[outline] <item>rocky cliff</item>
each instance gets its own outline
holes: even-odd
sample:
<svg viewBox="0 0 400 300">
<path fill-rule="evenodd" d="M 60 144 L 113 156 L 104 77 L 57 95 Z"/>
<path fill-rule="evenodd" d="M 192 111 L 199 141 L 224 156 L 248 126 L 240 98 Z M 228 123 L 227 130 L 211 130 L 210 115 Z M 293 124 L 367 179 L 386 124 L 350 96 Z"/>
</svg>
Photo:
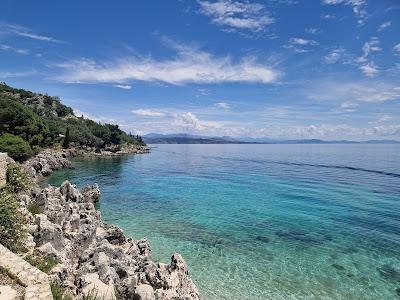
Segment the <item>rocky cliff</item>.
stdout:
<svg viewBox="0 0 400 300">
<path fill-rule="evenodd" d="M 52 257 L 58 264 L 49 271 L 49 277 L 52 282 L 56 282 L 73 296 L 91 295 L 95 294 L 98 299 L 172 299 L 200 299 L 199 293 L 195 285 L 190 278 L 188 268 L 180 254 L 174 253 L 169 264 L 157 263 L 151 259 L 151 249 L 146 239 L 134 240 L 125 236 L 119 227 L 105 223 L 101 218 L 100 214 L 95 208 L 94 203 L 99 200 L 100 192 L 98 185 L 84 187 L 81 192 L 67 180 L 59 187 L 49 186 L 45 188 L 40 188 L 36 185 L 30 192 L 19 195 L 21 208 L 29 220 L 29 235 L 27 241 L 28 248 L 47 257 Z M 50 151 L 37 156 L 24 164 L 25 168 L 34 179 L 49 173 L 53 170 L 71 166 L 68 157 L 75 155 L 68 151 L 60 152 L 54 152 Z M 33 216 L 26 208 L 33 203 L 39 207 L 41 212 Z"/>
</svg>

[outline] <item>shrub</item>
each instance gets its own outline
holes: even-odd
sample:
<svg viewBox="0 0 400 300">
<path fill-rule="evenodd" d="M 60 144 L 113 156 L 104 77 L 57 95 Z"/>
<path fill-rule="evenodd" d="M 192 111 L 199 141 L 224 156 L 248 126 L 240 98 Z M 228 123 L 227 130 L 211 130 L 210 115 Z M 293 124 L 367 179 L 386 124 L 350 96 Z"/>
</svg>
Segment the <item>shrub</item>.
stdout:
<svg viewBox="0 0 400 300">
<path fill-rule="evenodd" d="M 54 282 L 50 283 L 50 284 L 52 295 L 54 300 L 71 300 L 74 299 L 70 296 L 69 295 L 65 295 L 65 293 L 59 283 L 55 282 Z"/>
<path fill-rule="evenodd" d="M 25 257 L 25 260 L 31 264 L 32 265 L 36 267 L 40 270 L 45 273 L 47 273 L 58 263 L 56 259 L 50 256 L 46 255 L 42 255 L 38 253 L 34 253 Z"/>
<path fill-rule="evenodd" d="M 12 251 L 19 251 L 23 250 L 23 246 L 22 241 L 25 236 L 25 230 L 24 225 L 26 220 L 24 218 L 21 214 L 18 208 L 18 204 L 15 195 L 6 191 L 8 190 L 3 188 L 0 192 L 0 243 L 7 247 Z"/>
<path fill-rule="evenodd" d="M 7 152 L 9 156 L 16 160 L 17 161 L 22 161 L 27 159 L 33 155 L 34 154 L 28 142 L 21 138 L 21 137 L 10 134 L 6 133 L 0 136 L 0 151 L 3 152 Z"/>
<path fill-rule="evenodd" d="M 7 184 L 6 187 L 9 192 L 13 193 L 17 193 L 21 191 L 27 190 L 29 187 L 31 182 L 26 172 L 18 165 L 14 163 L 10 163 L 7 168 L 6 177 Z"/>
<path fill-rule="evenodd" d="M 40 206 L 35 202 L 31 202 L 27 207 L 27 210 L 33 215 L 39 214 L 43 213 L 43 208 Z"/>
</svg>

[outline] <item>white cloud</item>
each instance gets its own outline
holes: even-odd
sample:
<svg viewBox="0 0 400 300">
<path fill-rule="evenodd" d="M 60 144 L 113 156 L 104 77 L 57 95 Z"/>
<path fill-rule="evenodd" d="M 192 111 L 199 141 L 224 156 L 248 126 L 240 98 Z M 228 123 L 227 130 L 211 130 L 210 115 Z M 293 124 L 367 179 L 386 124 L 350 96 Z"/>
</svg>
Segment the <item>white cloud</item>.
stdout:
<svg viewBox="0 0 400 300">
<path fill-rule="evenodd" d="M 176 85 L 191 83 L 198 83 L 205 84 L 231 82 L 246 82 L 271 83 L 278 80 L 280 73 L 271 67 L 264 64 L 258 63 L 254 57 L 245 57 L 239 61 L 234 61 L 230 56 L 216 57 L 209 53 L 195 48 L 187 47 L 180 45 L 176 45 L 177 54 L 174 58 L 167 60 L 156 60 L 152 58 L 135 57 L 123 58 L 103 63 L 99 63 L 91 60 L 82 59 L 63 63 L 55 66 L 63 70 L 62 74 L 54 77 L 58 80 L 71 83 L 94 83 L 98 82 L 109 83 L 114 83 L 125 82 L 129 80 L 148 81 L 158 81 Z"/>
<path fill-rule="evenodd" d="M 283 46 L 284 48 L 289 49 L 295 52 L 296 53 L 305 53 L 310 51 L 311 47 L 319 45 L 318 41 L 301 38 L 291 38 L 288 44 Z"/>
<path fill-rule="evenodd" d="M 324 59 L 325 63 L 329 64 L 333 64 L 339 61 L 345 54 L 345 49 L 343 48 L 336 48 L 332 50 L 324 57 Z"/>
<path fill-rule="evenodd" d="M 380 25 L 378 29 L 379 32 L 384 30 L 384 29 L 389 27 L 391 26 L 391 22 L 389 21 L 387 22 L 385 22 Z"/>
<path fill-rule="evenodd" d="M 353 139 L 357 140 L 389 137 L 394 136 L 399 137 L 400 133 L 400 125 L 384 125 L 369 127 L 356 127 L 345 124 L 322 124 L 318 125 L 298 126 L 273 126 L 262 129 L 258 131 L 258 135 L 262 135 L 275 138 L 317 138 L 328 140 L 335 139 Z"/>
<path fill-rule="evenodd" d="M 251 3 L 247 1 L 218 0 L 214 2 L 204 1 L 198 1 L 201 13 L 211 18 L 212 22 L 218 25 L 228 27 L 234 29 L 247 29 L 255 32 L 263 30 L 268 25 L 274 22 L 274 18 L 270 17 L 264 6 L 258 3 Z"/>
<path fill-rule="evenodd" d="M 29 50 L 23 49 L 19 49 L 8 45 L 2 44 L 0 44 L 0 50 L 9 51 L 10 51 L 14 52 L 18 54 L 22 54 L 26 55 L 29 54 Z"/>
<path fill-rule="evenodd" d="M 371 124 L 379 124 L 387 122 L 393 119 L 393 116 L 389 114 L 384 114 L 377 117 L 379 118 L 373 121 L 367 123 Z"/>
<path fill-rule="evenodd" d="M 61 41 L 51 37 L 43 35 L 38 34 L 27 28 L 23 26 L 12 24 L 0 23 L 0 33 L 3 34 L 10 34 L 28 38 L 41 41 L 52 42 L 61 42 Z"/>
<path fill-rule="evenodd" d="M 318 100 L 334 101 L 358 103 L 365 102 L 378 103 L 387 101 L 400 100 L 400 86 L 374 80 L 366 80 L 364 81 L 349 82 L 331 81 L 314 82 L 312 85 L 306 87 L 307 89 L 308 98 Z"/>
<path fill-rule="evenodd" d="M 121 89 L 130 90 L 132 87 L 129 85 L 124 85 L 118 84 L 113 86 Z"/>
<path fill-rule="evenodd" d="M 137 110 L 132 110 L 131 112 L 137 115 L 144 116 L 157 117 L 161 117 L 165 116 L 165 113 L 160 111 L 148 109 L 135 109 Z"/>
<path fill-rule="evenodd" d="M 393 47 L 393 51 L 394 51 L 396 55 L 400 55 L 400 43 L 398 44 Z"/>
<path fill-rule="evenodd" d="M 75 116 L 79 117 L 83 116 L 84 118 L 92 120 L 99 123 L 103 124 L 107 123 L 108 124 L 119 124 L 120 122 L 114 119 L 102 116 L 95 116 L 91 114 L 85 112 L 78 109 L 73 109 L 74 111 Z"/>
<path fill-rule="evenodd" d="M 328 14 L 324 14 L 326 15 L 321 15 L 320 18 L 326 20 L 331 20 L 336 18 L 336 16 Z"/>
<path fill-rule="evenodd" d="M 375 37 L 374 37 L 370 39 L 370 41 L 364 43 L 362 50 L 364 54 L 364 57 L 367 57 L 370 53 L 382 51 L 382 48 L 378 45 L 380 44 L 379 40 Z"/>
<path fill-rule="evenodd" d="M 294 45 L 299 45 L 304 46 L 308 45 L 315 46 L 319 44 L 317 41 L 304 39 L 302 38 L 291 38 L 289 42 Z"/>
<path fill-rule="evenodd" d="M 343 102 L 340 106 L 342 110 L 348 112 L 352 112 L 356 110 L 359 106 L 359 104 L 355 102 L 347 101 L 345 102 Z"/>
<path fill-rule="evenodd" d="M 322 0 L 322 3 L 328 5 L 336 5 L 340 4 L 342 5 L 351 6 L 354 13 L 357 18 L 357 22 L 360 26 L 364 24 L 367 17 L 367 12 L 365 9 L 367 2 L 366 0 Z"/>
<path fill-rule="evenodd" d="M 225 102 L 217 102 L 219 103 L 215 103 L 214 105 L 216 108 L 223 109 L 227 110 L 230 109 L 230 104 Z"/>
<path fill-rule="evenodd" d="M 369 77 L 373 77 L 379 73 L 379 71 L 377 67 L 374 62 L 370 59 L 371 54 L 382 51 L 379 40 L 375 37 L 372 37 L 369 42 L 365 42 L 362 48 L 363 56 L 359 57 L 354 60 L 355 63 L 359 64 L 359 68 L 365 76 Z"/>
<path fill-rule="evenodd" d="M 18 71 L 16 72 L 0 71 L 0 79 L 10 78 L 27 77 L 37 74 L 37 72 L 35 71 L 24 71 L 20 72 Z"/>
<path fill-rule="evenodd" d="M 320 30 L 315 28 L 306 28 L 305 31 L 306 32 L 310 34 L 316 35 L 316 34 L 320 33 Z"/>
<path fill-rule="evenodd" d="M 372 77 L 373 77 L 379 73 L 379 71 L 377 67 L 374 63 L 375 62 L 369 62 L 366 64 L 362 65 L 359 67 L 362 72 L 365 76 Z"/>
</svg>

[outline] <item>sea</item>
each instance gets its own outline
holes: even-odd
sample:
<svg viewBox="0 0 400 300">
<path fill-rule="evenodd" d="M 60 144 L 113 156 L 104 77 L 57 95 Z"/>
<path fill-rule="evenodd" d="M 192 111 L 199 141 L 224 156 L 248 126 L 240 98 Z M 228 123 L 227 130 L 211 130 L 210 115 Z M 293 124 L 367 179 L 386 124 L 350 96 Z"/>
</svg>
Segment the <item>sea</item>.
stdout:
<svg viewBox="0 0 400 300">
<path fill-rule="evenodd" d="M 102 193 L 98 209 L 105 221 L 120 226 L 127 235 L 136 239 L 147 237 L 152 248 L 154 260 L 168 263 L 173 252 L 181 253 L 189 266 L 190 273 L 204 299 L 255 300 L 264 299 L 400 299 L 400 145 L 346 144 L 265 144 L 230 144 L 226 145 L 153 145 L 149 154 L 108 158 L 73 159 L 73 169 L 56 171 L 46 179 L 46 184 L 60 185 L 66 178 L 79 187 L 98 182 Z"/>
</svg>

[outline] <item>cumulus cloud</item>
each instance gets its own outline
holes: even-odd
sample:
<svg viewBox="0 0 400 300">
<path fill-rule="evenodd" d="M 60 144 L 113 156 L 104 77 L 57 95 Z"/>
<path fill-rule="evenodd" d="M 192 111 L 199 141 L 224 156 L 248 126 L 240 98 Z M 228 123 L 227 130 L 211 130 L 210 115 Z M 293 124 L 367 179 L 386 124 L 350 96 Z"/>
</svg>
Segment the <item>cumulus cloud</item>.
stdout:
<svg viewBox="0 0 400 300">
<path fill-rule="evenodd" d="M 195 48 L 179 45 L 175 45 L 177 53 L 174 58 L 165 60 L 157 60 L 150 57 L 145 58 L 141 57 L 127 57 L 101 63 L 92 60 L 84 59 L 69 61 L 54 66 L 62 69 L 60 76 L 55 76 L 56 80 L 71 83 L 94 83 L 98 82 L 107 83 L 113 83 L 126 82 L 130 80 L 145 81 L 157 81 L 177 85 L 192 83 L 210 84 L 214 83 L 235 82 L 256 82 L 265 84 L 277 81 L 280 73 L 268 65 L 257 62 L 254 57 L 245 57 L 238 61 L 234 61 L 230 56 L 217 57 L 207 52 Z"/>
<path fill-rule="evenodd" d="M 255 32 L 263 30 L 268 25 L 274 22 L 274 20 L 265 9 L 264 5 L 257 3 L 251 3 L 247 1 L 218 0 L 214 2 L 206 1 L 198 1 L 200 8 L 200 13 L 201 13 L 211 18 L 211 21 L 215 24 L 233 29 L 243 29 L 250 30 Z"/>
<path fill-rule="evenodd" d="M 161 117 L 165 116 L 165 113 L 160 111 L 148 109 L 135 109 L 137 110 L 132 110 L 131 112 L 137 115 L 143 116 L 154 117 Z"/>
<path fill-rule="evenodd" d="M 328 5 L 342 5 L 351 6 L 354 13 L 357 19 L 357 23 L 360 25 L 363 25 L 368 16 L 367 13 L 366 9 L 365 9 L 367 2 L 366 0 L 322 0 L 322 3 Z"/>
<path fill-rule="evenodd" d="M 26 27 L 14 24 L 0 23 L 0 33 L 3 34 L 10 34 L 36 40 L 50 42 L 57 42 L 55 43 L 61 42 L 61 41 L 49 36 L 38 34 Z"/>
</svg>

